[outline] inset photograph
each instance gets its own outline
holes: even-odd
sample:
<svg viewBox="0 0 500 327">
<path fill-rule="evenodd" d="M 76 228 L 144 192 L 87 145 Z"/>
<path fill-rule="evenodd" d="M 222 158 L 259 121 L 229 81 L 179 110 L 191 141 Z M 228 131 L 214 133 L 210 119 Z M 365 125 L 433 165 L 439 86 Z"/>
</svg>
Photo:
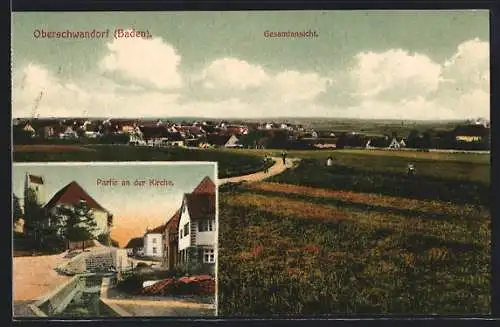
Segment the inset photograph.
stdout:
<svg viewBox="0 0 500 327">
<path fill-rule="evenodd" d="M 217 164 L 212 162 L 118 162 L 114 163 L 28 163 L 13 165 L 13 305 L 14 317 L 66 318 L 103 317 L 160 317 L 216 316 L 218 218 L 216 186 L 217 180 Z"/>
</svg>

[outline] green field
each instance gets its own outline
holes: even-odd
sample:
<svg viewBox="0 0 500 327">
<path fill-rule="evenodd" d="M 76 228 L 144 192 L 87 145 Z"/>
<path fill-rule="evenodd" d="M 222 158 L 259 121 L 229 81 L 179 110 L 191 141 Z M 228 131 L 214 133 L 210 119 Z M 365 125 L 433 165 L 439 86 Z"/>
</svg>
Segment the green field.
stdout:
<svg viewBox="0 0 500 327">
<path fill-rule="evenodd" d="M 46 162 L 63 161 L 134 161 L 209 161 L 218 162 L 219 176 L 221 178 L 250 174 L 264 169 L 264 164 L 262 159 L 255 156 L 250 156 L 244 153 L 221 152 L 217 150 L 207 149 L 160 148 L 140 147 L 136 147 L 124 145 L 62 146 L 56 145 L 52 146 L 26 145 L 14 149 L 13 158 L 14 162 Z"/>
<path fill-rule="evenodd" d="M 411 153 L 340 151 L 336 150 L 334 167 L 324 167 L 327 152 L 289 152 L 289 156 L 303 158 L 298 167 L 271 178 L 268 182 L 225 187 L 220 190 L 219 311 L 225 315 L 260 315 L 291 314 L 314 315 L 355 313 L 400 314 L 483 314 L 491 311 L 491 260 L 489 196 L 489 156 L 459 154 L 423 153 L 413 157 Z M 417 177 L 410 179 L 404 175 L 409 157 L 417 166 Z"/>
<path fill-rule="evenodd" d="M 411 162 L 415 164 L 418 175 L 430 176 L 455 180 L 464 180 L 477 181 L 489 185 L 490 181 L 490 155 L 486 154 L 451 153 L 407 151 L 393 151 L 375 150 L 347 149 L 345 150 L 291 150 L 287 152 L 289 158 L 311 159 L 316 160 L 322 165 L 325 163 L 328 156 L 332 156 L 336 165 L 360 169 L 366 171 L 374 171 L 400 174 L 406 174 L 407 163 Z M 220 151 L 258 156 L 263 156 L 267 154 L 278 157 L 282 154 L 280 150 L 229 149 L 220 150 Z"/>
<path fill-rule="evenodd" d="M 331 151 L 288 151 L 288 157 L 302 159 L 296 167 L 262 182 L 245 185 L 225 185 L 219 189 L 219 244 L 218 283 L 219 313 L 226 316 L 290 314 L 315 315 L 357 313 L 380 314 L 488 314 L 491 309 L 490 155 L 473 154 L 394 151 L 335 150 Z M 220 177 L 240 175 L 261 169 L 264 153 L 279 157 L 281 151 L 236 149 L 198 150 L 138 148 L 124 146 L 92 146 L 80 151 L 43 151 L 27 148 L 14 152 L 14 161 L 150 161 L 173 160 L 218 161 Z M 406 166 L 409 161 L 415 164 L 418 174 L 413 178 L 406 177 Z M 334 156 L 334 167 L 324 167 L 328 155 Z"/>
</svg>

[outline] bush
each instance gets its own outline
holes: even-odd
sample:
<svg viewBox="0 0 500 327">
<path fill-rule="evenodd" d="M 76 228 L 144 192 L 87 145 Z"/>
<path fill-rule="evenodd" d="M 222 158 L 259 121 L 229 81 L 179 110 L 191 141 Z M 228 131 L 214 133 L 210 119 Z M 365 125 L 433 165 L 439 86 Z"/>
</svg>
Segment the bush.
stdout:
<svg viewBox="0 0 500 327">
<path fill-rule="evenodd" d="M 121 291 L 132 294 L 139 294 L 142 290 L 142 286 L 144 281 L 143 277 L 140 276 L 136 274 L 134 274 L 129 277 L 121 281 L 117 284 L 117 288 Z"/>
<path fill-rule="evenodd" d="M 151 266 L 143 262 L 139 262 L 136 266 L 136 268 L 140 269 L 143 268 L 148 268 Z"/>
</svg>

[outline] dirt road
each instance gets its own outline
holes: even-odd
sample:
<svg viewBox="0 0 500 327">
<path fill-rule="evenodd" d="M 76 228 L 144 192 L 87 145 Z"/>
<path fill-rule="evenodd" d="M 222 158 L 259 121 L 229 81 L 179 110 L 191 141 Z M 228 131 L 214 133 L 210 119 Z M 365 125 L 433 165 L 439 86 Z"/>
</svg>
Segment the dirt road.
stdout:
<svg viewBox="0 0 500 327">
<path fill-rule="evenodd" d="M 275 161 L 274 165 L 269 168 L 267 172 L 262 171 L 255 173 L 247 175 L 221 179 L 219 179 L 219 185 L 227 183 L 248 182 L 252 182 L 261 181 L 265 179 L 279 174 L 286 170 L 286 169 L 294 167 L 294 165 L 301 159 L 292 158 L 286 159 L 286 164 L 283 163 L 282 159 L 277 157 L 271 158 Z"/>
<path fill-rule="evenodd" d="M 44 294 L 54 289 L 72 277 L 60 275 L 53 269 L 58 265 L 68 260 L 63 258 L 65 253 L 62 254 L 39 256 L 13 257 L 13 297 L 14 301 L 30 300 L 34 300 Z"/>
</svg>

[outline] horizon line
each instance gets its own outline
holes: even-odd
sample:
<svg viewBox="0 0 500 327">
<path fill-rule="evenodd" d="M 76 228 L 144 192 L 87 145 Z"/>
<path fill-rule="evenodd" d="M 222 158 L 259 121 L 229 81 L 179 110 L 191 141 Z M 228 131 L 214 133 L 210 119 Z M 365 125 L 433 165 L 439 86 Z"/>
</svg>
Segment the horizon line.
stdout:
<svg viewBox="0 0 500 327">
<path fill-rule="evenodd" d="M 140 120 L 163 119 L 192 119 L 201 120 L 199 119 L 208 120 L 260 120 L 295 119 L 316 119 L 345 120 L 379 120 L 412 121 L 458 121 L 475 119 L 490 120 L 490 118 L 480 117 L 470 117 L 442 119 L 437 118 L 431 119 L 401 118 L 373 118 L 351 117 L 343 117 L 313 116 L 304 117 L 302 116 L 280 116 L 258 117 L 220 117 L 198 116 L 149 116 L 145 117 L 135 116 L 118 116 L 114 117 L 96 116 L 45 116 L 43 117 L 13 117 L 12 120 L 21 119 L 27 120 L 48 119 L 133 119 Z"/>
</svg>

